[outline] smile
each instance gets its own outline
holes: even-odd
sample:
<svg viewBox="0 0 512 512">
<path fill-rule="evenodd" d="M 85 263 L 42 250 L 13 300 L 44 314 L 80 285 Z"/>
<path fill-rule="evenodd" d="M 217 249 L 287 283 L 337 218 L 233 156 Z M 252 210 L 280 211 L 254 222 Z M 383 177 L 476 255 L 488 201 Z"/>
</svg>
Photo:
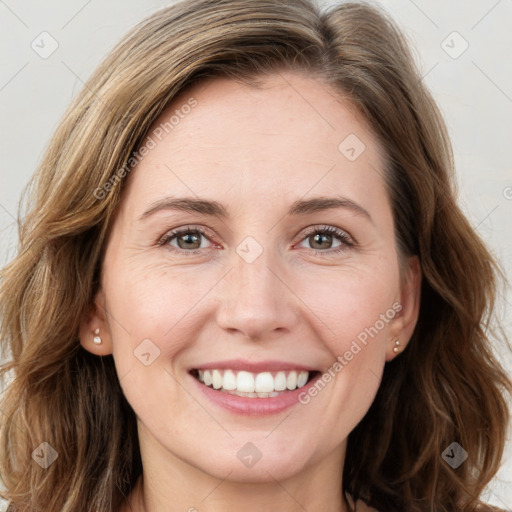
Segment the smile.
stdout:
<svg viewBox="0 0 512 512">
<path fill-rule="evenodd" d="M 267 371 L 256 373 L 242 370 L 224 369 L 197 369 L 190 373 L 198 380 L 206 386 L 215 390 L 238 396 L 252 398 L 271 398 L 304 387 L 316 372 L 288 370 L 275 371 L 273 372 Z"/>
</svg>

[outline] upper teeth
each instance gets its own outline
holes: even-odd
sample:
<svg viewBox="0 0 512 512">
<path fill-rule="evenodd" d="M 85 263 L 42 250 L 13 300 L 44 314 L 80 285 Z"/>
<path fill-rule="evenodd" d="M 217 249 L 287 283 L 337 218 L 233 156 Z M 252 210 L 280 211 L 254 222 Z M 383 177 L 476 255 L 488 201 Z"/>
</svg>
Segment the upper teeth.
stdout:
<svg viewBox="0 0 512 512">
<path fill-rule="evenodd" d="M 215 370 L 198 370 L 199 380 L 208 386 L 213 386 L 214 389 L 222 389 L 228 391 L 234 391 L 251 393 L 256 392 L 267 393 L 276 391 L 293 390 L 301 387 L 305 385 L 309 376 L 309 371 L 288 371 L 290 372 L 281 371 L 273 373 L 269 372 L 253 373 L 245 371 L 221 370 L 213 369 Z"/>
</svg>

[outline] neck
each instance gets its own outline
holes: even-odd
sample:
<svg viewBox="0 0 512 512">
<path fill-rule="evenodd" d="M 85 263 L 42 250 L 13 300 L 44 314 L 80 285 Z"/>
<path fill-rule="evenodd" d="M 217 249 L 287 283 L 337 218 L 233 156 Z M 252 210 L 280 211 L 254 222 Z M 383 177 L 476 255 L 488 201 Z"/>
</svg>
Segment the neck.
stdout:
<svg viewBox="0 0 512 512">
<path fill-rule="evenodd" d="M 235 510 L 241 509 L 248 512 L 258 512 L 263 509 L 269 512 L 295 512 L 299 510 L 321 510 L 325 512 L 353 512 L 352 508 L 345 497 L 341 492 L 336 501 L 330 501 L 330 506 L 324 505 L 327 501 L 324 496 L 319 495 L 314 499 L 308 499 L 306 504 L 302 503 L 287 490 L 284 485 L 276 482 L 276 486 L 267 490 L 253 484 L 248 484 L 241 486 L 234 493 L 230 488 L 228 494 L 226 490 L 217 497 L 206 495 L 201 499 L 194 501 L 195 505 L 191 505 L 192 500 L 188 500 L 188 504 L 185 509 L 181 504 L 171 508 L 154 495 L 154 489 L 144 484 L 144 480 L 141 476 L 135 486 L 128 501 L 122 508 L 120 512 L 171 512 L 175 511 L 198 512 L 213 512 L 224 511 L 228 508 Z M 223 481 L 219 481 L 218 486 L 224 485 Z M 172 504 L 182 500 L 172 500 Z M 210 493 L 217 492 L 215 488 Z M 315 492 L 322 492 L 318 488 Z"/>
<path fill-rule="evenodd" d="M 320 463 L 284 480 L 278 481 L 269 474 L 268 481 L 255 483 L 251 482 L 238 482 L 230 480 L 228 475 L 223 479 L 215 478 L 182 462 L 166 469 L 145 465 L 145 474 L 140 477 L 121 512 L 219 512 L 227 510 L 244 510 L 244 512 L 258 512 L 263 509 L 269 512 L 295 512 L 299 510 L 321 510 L 325 512 L 348 512 L 352 510 L 342 491 L 342 464 L 340 464 L 340 451 L 338 450 Z"/>
</svg>

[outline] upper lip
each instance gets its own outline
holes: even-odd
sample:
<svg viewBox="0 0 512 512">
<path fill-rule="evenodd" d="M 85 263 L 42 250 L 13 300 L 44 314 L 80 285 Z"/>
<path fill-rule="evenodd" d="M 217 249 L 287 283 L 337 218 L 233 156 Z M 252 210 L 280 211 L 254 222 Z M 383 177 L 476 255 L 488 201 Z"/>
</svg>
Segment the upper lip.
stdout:
<svg viewBox="0 0 512 512">
<path fill-rule="evenodd" d="M 237 359 L 217 361 L 196 365 L 193 369 L 209 370 L 218 369 L 228 369 L 240 371 L 246 371 L 254 373 L 259 373 L 267 371 L 273 372 L 271 371 L 287 370 L 291 371 L 295 370 L 312 372 L 318 370 L 309 366 L 291 362 L 273 360 L 259 361 L 259 362 Z"/>
</svg>

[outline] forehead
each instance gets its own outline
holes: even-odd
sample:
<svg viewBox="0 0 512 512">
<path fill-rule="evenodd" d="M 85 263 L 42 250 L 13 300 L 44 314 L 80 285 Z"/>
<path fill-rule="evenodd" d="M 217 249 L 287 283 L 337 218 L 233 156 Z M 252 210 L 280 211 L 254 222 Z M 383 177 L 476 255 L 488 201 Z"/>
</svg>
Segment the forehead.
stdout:
<svg viewBox="0 0 512 512">
<path fill-rule="evenodd" d="M 208 79 L 182 91 L 149 130 L 146 147 L 151 147 L 130 176 L 130 195 L 157 195 L 163 192 L 192 195 L 225 194 L 236 189 L 239 198 L 242 190 L 251 191 L 252 197 L 278 200 L 290 195 L 294 199 L 311 191 L 317 193 L 350 190 L 357 195 L 363 190 L 376 189 L 383 190 L 384 152 L 366 122 L 349 101 L 331 87 L 312 78 L 289 72 L 271 74 L 260 79 L 261 87 L 257 88 L 226 78 Z"/>
</svg>

